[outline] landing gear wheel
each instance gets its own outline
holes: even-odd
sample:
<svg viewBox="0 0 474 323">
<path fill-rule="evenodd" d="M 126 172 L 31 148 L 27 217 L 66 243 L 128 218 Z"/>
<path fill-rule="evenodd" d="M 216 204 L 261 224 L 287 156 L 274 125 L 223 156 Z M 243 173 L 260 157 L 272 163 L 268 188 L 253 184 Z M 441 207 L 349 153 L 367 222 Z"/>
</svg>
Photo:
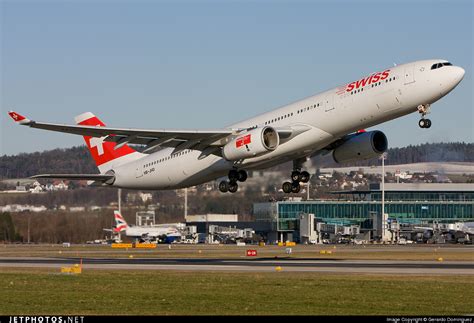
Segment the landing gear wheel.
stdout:
<svg viewBox="0 0 474 323">
<path fill-rule="evenodd" d="M 295 182 L 300 182 L 301 180 L 301 173 L 298 171 L 296 170 L 292 172 L 291 177 L 292 181 Z"/>
<path fill-rule="evenodd" d="M 248 176 L 246 171 L 244 170 L 239 170 L 238 173 L 238 181 L 243 182 L 245 182 Z"/>
<path fill-rule="evenodd" d="M 420 120 L 419 121 L 419 127 L 422 128 L 430 128 L 432 123 L 430 119 L 422 119 Z"/>
<path fill-rule="evenodd" d="M 310 178 L 310 174 L 306 171 L 302 171 L 304 172 L 301 172 L 301 182 L 306 183 L 308 182 Z"/>
<path fill-rule="evenodd" d="M 421 114 L 421 120 L 419 120 L 419 124 L 418 122 L 420 128 L 430 128 L 431 126 L 431 120 L 427 119 L 425 119 L 425 116 L 430 113 L 430 104 L 422 104 L 417 107 L 418 112 Z"/>
<path fill-rule="evenodd" d="M 282 189 L 284 193 L 288 193 L 287 194 L 292 192 L 292 183 L 290 182 L 284 182 L 282 186 Z"/>
<path fill-rule="evenodd" d="M 299 193 L 301 188 L 299 184 L 300 183 L 293 183 L 292 186 L 291 190 L 293 194 L 294 193 Z"/>
<path fill-rule="evenodd" d="M 425 119 L 426 125 L 425 123 L 425 128 L 430 128 L 431 126 L 431 120 L 429 119 Z"/>
<path fill-rule="evenodd" d="M 229 182 L 225 181 L 221 181 L 219 184 L 219 188 L 220 192 L 225 193 L 229 191 Z"/>
<path fill-rule="evenodd" d="M 237 192 L 238 188 L 238 184 L 235 182 L 230 182 L 228 187 L 228 191 L 231 193 L 233 193 Z"/>
<path fill-rule="evenodd" d="M 238 171 L 233 169 L 234 170 L 230 170 L 228 174 L 229 181 L 232 182 L 232 181 L 235 182 L 237 181 L 239 177 L 239 173 Z"/>
<path fill-rule="evenodd" d="M 426 120 L 424 119 L 420 119 L 418 123 L 418 124 L 420 128 L 425 128 L 427 123 L 426 124 Z"/>
</svg>

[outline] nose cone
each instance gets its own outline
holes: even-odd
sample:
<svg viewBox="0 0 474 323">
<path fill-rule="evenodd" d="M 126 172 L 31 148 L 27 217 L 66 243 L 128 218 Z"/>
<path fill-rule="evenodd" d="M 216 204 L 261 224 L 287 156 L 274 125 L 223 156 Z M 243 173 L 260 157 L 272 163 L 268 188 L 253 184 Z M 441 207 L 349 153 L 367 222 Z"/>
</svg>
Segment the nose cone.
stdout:
<svg viewBox="0 0 474 323">
<path fill-rule="evenodd" d="M 453 72 L 452 70 L 454 85 L 454 86 L 458 85 L 461 81 L 463 78 L 465 74 L 465 70 L 462 68 L 458 66 L 453 66 L 452 68 Z"/>
</svg>

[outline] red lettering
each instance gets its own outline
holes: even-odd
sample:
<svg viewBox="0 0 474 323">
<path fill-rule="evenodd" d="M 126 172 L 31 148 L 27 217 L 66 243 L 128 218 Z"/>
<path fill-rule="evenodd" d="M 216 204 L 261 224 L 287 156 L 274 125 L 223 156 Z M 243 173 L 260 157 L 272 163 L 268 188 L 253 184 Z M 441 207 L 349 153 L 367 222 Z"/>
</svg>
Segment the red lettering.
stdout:
<svg viewBox="0 0 474 323">
<path fill-rule="evenodd" d="M 368 78 L 364 78 L 366 79 L 362 79 L 356 82 L 356 88 L 363 87 L 367 84 Z"/>
<path fill-rule="evenodd" d="M 355 82 L 348 84 L 346 88 L 346 92 L 350 92 L 354 90 L 354 89 L 358 89 L 367 85 L 381 81 L 386 79 L 389 75 L 390 70 L 386 70 L 383 72 L 379 72 L 372 75 L 366 78 L 361 79 Z"/>
<path fill-rule="evenodd" d="M 380 73 L 376 73 L 374 76 L 373 74 L 372 83 L 375 83 L 379 81 L 380 77 Z"/>
<path fill-rule="evenodd" d="M 355 85 L 355 82 L 351 82 L 353 83 L 350 83 L 347 87 L 346 91 L 349 92 L 353 90 Z"/>
<path fill-rule="evenodd" d="M 380 80 L 385 80 L 389 75 L 390 70 L 386 70 L 382 73 L 382 78 L 381 76 Z"/>
</svg>

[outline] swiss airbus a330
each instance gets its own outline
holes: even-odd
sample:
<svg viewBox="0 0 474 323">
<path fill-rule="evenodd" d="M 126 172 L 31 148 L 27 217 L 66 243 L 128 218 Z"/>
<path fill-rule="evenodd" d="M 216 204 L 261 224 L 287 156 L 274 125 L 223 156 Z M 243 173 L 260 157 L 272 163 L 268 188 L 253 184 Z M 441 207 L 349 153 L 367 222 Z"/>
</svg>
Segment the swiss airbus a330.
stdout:
<svg viewBox="0 0 474 323">
<path fill-rule="evenodd" d="M 432 122 L 425 117 L 431 105 L 453 90 L 462 80 L 465 73 L 464 69 L 441 59 L 417 61 L 389 68 L 344 85 L 304 99 L 224 128 L 196 130 L 155 130 L 106 127 L 96 116 L 87 112 L 75 117 L 76 125 L 54 124 L 34 121 L 10 110 L 9 115 L 19 124 L 46 130 L 82 135 L 101 174 L 43 174 L 32 178 L 57 178 L 75 180 L 90 180 L 91 184 L 132 189 L 163 190 L 189 187 L 227 176 L 219 185 L 220 192 L 237 192 L 239 183 L 247 180 L 247 171 L 271 167 L 284 162 L 293 161 L 293 170 L 289 180 L 283 183 L 282 188 L 285 193 L 299 193 L 300 183 L 309 181 L 310 175 L 304 168 L 304 163 L 312 156 L 323 153 L 332 153 L 336 162 L 342 163 L 375 157 L 385 152 L 388 145 L 386 135 L 380 131 L 368 131 L 360 130 L 415 112 L 420 112 L 419 127 L 430 128 Z M 146 145 L 144 152 L 136 151 L 127 144 Z"/>
</svg>

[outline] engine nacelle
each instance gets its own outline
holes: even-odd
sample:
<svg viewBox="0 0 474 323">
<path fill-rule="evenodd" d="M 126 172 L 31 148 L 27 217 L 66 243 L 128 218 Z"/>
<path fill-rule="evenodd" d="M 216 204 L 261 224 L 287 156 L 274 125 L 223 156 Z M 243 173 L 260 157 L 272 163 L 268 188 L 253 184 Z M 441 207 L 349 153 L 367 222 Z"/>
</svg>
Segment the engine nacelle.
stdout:
<svg viewBox="0 0 474 323">
<path fill-rule="evenodd" d="M 333 158 L 338 163 L 343 163 L 351 161 L 369 159 L 378 156 L 386 151 L 388 146 L 388 142 L 384 133 L 380 131 L 371 131 L 369 132 L 364 132 L 355 134 L 350 136 L 338 147 L 333 150 Z"/>
<path fill-rule="evenodd" d="M 276 130 L 271 127 L 264 127 L 262 128 L 256 128 L 242 133 L 237 136 L 226 144 L 223 148 L 223 157 L 230 161 L 234 161 L 259 156 L 275 150 L 279 144 L 279 136 Z"/>
</svg>

